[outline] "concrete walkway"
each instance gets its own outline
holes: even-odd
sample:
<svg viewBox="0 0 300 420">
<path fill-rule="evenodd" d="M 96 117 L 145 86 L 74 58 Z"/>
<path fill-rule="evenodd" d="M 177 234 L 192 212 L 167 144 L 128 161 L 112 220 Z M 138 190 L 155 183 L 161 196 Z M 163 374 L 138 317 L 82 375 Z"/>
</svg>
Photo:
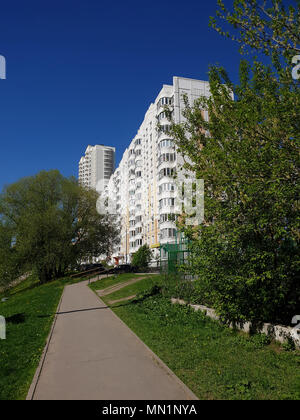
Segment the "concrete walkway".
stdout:
<svg viewBox="0 0 300 420">
<path fill-rule="evenodd" d="M 76 400 L 80 399 L 103 400 L 188 400 L 198 399 L 131 330 L 87 287 L 87 281 L 65 287 L 59 307 L 46 348 L 30 389 L 27 398 L 37 400 L 45 399 L 49 400 Z"/>
</svg>

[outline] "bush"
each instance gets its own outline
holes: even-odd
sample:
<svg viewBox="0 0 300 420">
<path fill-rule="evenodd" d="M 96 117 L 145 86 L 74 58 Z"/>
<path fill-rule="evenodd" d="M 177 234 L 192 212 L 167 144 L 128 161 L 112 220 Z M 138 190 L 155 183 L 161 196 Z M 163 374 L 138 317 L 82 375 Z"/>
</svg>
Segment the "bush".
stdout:
<svg viewBox="0 0 300 420">
<path fill-rule="evenodd" d="M 143 245 L 139 249 L 133 256 L 131 264 L 134 268 L 141 269 L 146 269 L 148 266 L 151 260 L 152 254 L 152 252 L 147 244 Z"/>
</svg>

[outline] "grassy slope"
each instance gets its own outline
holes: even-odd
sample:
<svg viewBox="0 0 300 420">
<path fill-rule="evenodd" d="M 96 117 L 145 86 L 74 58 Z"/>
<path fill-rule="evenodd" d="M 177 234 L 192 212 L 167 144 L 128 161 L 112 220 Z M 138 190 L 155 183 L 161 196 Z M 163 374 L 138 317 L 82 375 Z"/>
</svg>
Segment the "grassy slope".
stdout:
<svg viewBox="0 0 300 420">
<path fill-rule="evenodd" d="M 152 275 L 147 277 L 146 277 L 139 281 L 133 284 L 126 286 L 125 287 L 106 296 L 101 297 L 102 300 L 106 303 L 110 302 L 109 301 L 121 299 L 128 296 L 136 295 L 150 289 L 155 285 L 160 284 L 161 280 L 160 276 Z"/>
<path fill-rule="evenodd" d="M 266 345 L 261 335 L 251 337 L 231 330 L 189 308 L 170 304 L 169 299 L 158 295 L 140 301 L 118 304 L 112 309 L 193 391 L 201 399 L 300 399 L 299 352 L 285 352 L 276 344 Z M 107 301 L 131 295 L 148 285 L 142 281 L 109 295 L 103 298 Z"/>
<path fill-rule="evenodd" d="M 116 284 L 125 282 L 134 278 L 137 278 L 142 277 L 141 275 L 128 273 L 124 273 L 124 274 L 115 275 L 107 277 L 103 277 L 103 278 L 90 284 L 90 288 L 94 291 L 99 290 L 101 290 Z"/>
<path fill-rule="evenodd" d="M 48 336 L 57 307 L 64 285 L 75 282 L 67 279 L 54 281 L 43 285 L 39 285 L 36 278 L 32 276 L 10 291 L 9 299 L 5 302 L 0 302 L 0 314 L 6 318 L 6 340 L 0 340 L 0 399 L 4 400 L 25 399 L 34 374 L 37 367 Z"/>
<path fill-rule="evenodd" d="M 140 337 L 201 399 L 300 399 L 299 366 L 299 353 L 287 353 L 280 350 L 278 346 L 265 346 L 260 343 L 259 337 L 250 338 L 244 335 L 236 333 L 185 307 L 170 304 L 167 298 L 158 295 L 139 302 L 119 305 L 114 310 Z M 23 314 L 11 319 L 7 324 L 7 340 L 0 340 L 0 399 L 24 399 L 26 395 L 43 350 L 64 285 L 75 282 L 65 279 L 40 286 L 32 277 L 11 291 L 10 299 L 0 304 L 0 314 L 8 318 L 18 314 Z M 131 295 L 151 285 L 143 280 L 133 285 L 137 288 L 133 293 L 130 285 L 122 289 L 122 297 Z M 131 274 L 110 279 L 110 285 L 133 278 Z M 111 300 L 111 294 L 105 298 Z"/>
</svg>

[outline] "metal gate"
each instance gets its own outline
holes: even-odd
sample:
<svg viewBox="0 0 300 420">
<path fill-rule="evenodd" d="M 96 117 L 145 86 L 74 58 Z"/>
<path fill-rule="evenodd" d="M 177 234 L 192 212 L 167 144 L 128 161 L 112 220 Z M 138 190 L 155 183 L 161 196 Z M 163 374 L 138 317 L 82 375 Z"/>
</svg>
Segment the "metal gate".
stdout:
<svg viewBox="0 0 300 420">
<path fill-rule="evenodd" d="M 173 274 L 177 275 L 180 271 L 180 266 L 181 268 L 184 264 L 187 268 L 191 263 L 191 252 L 190 247 L 191 243 L 188 239 L 184 238 L 180 232 L 176 237 L 175 242 L 162 244 L 160 246 L 160 261 L 161 273 L 169 274 Z"/>
</svg>

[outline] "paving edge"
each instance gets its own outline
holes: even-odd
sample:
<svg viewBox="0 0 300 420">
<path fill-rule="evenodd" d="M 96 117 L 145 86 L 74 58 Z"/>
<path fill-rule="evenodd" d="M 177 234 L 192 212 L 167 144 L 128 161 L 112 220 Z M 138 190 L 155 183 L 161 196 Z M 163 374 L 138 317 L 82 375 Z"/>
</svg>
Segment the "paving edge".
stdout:
<svg viewBox="0 0 300 420">
<path fill-rule="evenodd" d="M 40 376 L 43 368 L 47 353 L 53 333 L 54 329 L 57 319 L 65 289 L 65 287 L 64 287 L 58 304 L 56 310 L 50 331 L 47 338 L 45 346 L 43 351 L 37 368 L 33 377 L 32 382 L 29 388 L 27 395 L 26 400 L 33 400 L 34 396 Z"/>
<path fill-rule="evenodd" d="M 183 383 L 179 377 L 161 360 L 137 335 L 121 318 L 117 316 L 115 312 L 110 308 L 108 306 L 108 308 L 113 314 L 123 325 L 127 327 L 133 336 L 145 347 L 147 351 L 150 355 L 161 368 L 165 370 L 168 375 L 176 381 L 179 386 L 183 389 L 187 396 L 187 400 L 199 400 L 199 399 L 190 389 L 187 385 Z M 107 306 L 98 295 L 97 295 L 103 304 Z"/>
</svg>

